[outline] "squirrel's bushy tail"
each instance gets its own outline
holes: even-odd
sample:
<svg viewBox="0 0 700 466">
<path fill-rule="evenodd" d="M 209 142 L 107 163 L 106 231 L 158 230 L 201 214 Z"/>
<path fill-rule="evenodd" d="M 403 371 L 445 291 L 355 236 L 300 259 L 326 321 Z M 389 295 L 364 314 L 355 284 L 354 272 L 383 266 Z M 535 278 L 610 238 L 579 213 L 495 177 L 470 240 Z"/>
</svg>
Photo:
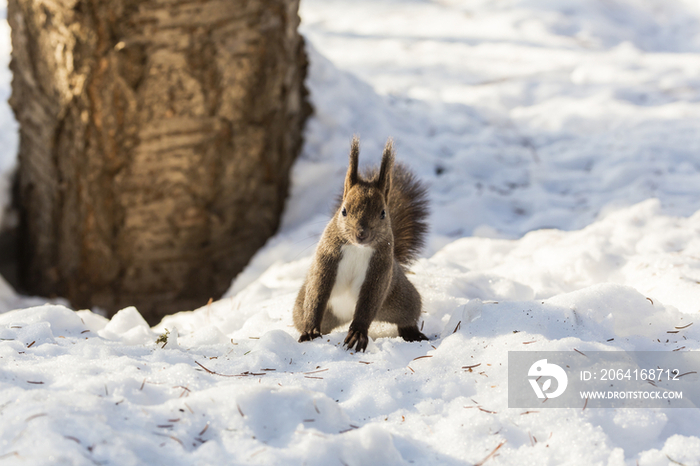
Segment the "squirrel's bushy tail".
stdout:
<svg viewBox="0 0 700 466">
<path fill-rule="evenodd" d="M 388 205 L 391 220 L 394 239 L 394 257 L 401 265 L 408 265 L 416 259 L 424 246 L 428 229 L 427 218 L 429 210 L 428 205 L 427 191 L 423 185 L 408 168 L 399 163 L 395 163 L 392 171 Z"/>
</svg>

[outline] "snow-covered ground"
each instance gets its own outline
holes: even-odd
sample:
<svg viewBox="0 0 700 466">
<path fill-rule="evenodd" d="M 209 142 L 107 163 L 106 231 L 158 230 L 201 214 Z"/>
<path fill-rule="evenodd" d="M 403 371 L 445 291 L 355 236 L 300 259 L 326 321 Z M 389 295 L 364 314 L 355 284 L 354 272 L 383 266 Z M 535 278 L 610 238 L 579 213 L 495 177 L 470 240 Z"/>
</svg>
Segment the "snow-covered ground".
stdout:
<svg viewBox="0 0 700 466">
<path fill-rule="evenodd" d="M 200 309 L 171 316 L 151 330 L 133 307 L 122 311 L 109 321 L 95 314 L 51 305 L 0 314 L 0 460 L 9 464 L 360 464 L 510 464 L 635 465 L 700 464 L 700 411 L 696 409 L 509 409 L 507 402 L 507 351 L 700 350 L 700 187 L 700 4 L 695 0 L 442 0 L 430 1 L 302 0 L 301 13 L 311 63 L 308 83 L 316 113 L 308 125 L 303 153 L 294 168 L 292 190 L 281 230 L 254 259 L 223 298 Z M 423 330 L 432 341 L 412 344 L 390 336 L 391 329 L 380 327 L 364 355 L 342 349 L 343 330 L 301 345 L 291 323 L 291 308 L 343 177 L 351 135 L 362 137 L 361 163 L 377 163 L 386 137 L 395 138 L 398 159 L 412 166 L 429 187 L 433 206 L 429 246 L 410 276 L 424 298 Z M 1 168 L 11 167 L 16 135 L 8 108 L 0 107 Z M 0 288 L 0 312 L 32 304 L 8 289 Z M 9 93 L 9 74 L 0 66 L 0 95 Z M 6 61 L 9 47 L 3 22 L 0 52 Z M 155 339 L 169 329 L 166 347 Z"/>
</svg>

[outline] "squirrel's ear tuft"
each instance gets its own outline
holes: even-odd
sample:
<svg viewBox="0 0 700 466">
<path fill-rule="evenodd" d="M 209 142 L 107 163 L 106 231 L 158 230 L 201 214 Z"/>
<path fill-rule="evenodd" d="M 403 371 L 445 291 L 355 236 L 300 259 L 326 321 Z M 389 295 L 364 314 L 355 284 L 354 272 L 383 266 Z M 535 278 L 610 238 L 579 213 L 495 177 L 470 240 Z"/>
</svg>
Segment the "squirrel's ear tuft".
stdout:
<svg viewBox="0 0 700 466">
<path fill-rule="evenodd" d="M 345 180 L 343 198 L 345 198 L 350 190 L 358 181 L 358 170 L 359 148 L 359 137 L 355 135 L 352 140 L 351 144 L 351 148 L 349 156 L 349 164 Z"/>
<path fill-rule="evenodd" d="M 385 196 L 388 196 L 391 182 L 391 176 L 394 160 L 393 140 L 389 137 L 384 149 L 379 174 L 377 180 L 377 187 L 384 192 Z"/>
</svg>

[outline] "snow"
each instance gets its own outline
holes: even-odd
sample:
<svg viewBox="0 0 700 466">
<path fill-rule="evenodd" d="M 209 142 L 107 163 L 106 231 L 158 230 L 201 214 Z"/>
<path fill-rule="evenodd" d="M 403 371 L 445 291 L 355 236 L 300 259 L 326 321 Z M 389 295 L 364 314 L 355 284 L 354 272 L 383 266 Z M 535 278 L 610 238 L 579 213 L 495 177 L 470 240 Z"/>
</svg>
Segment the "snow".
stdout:
<svg viewBox="0 0 700 466">
<path fill-rule="evenodd" d="M 223 298 L 194 311 L 183 310 L 151 329 L 132 306 L 108 320 L 88 310 L 77 311 L 18 295 L 0 279 L 0 316 L 0 459 L 9 464 L 422 464 L 509 464 L 636 465 L 697 464 L 700 453 L 700 413 L 695 409 L 509 409 L 507 405 L 507 351 L 697 351 L 700 347 L 697 305 L 700 287 L 700 5 L 694 0 L 518 0 L 484 1 L 302 0 L 300 12 L 310 60 L 308 84 L 316 113 L 308 123 L 303 151 L 293 170 L 292 187 L 281 229 L 256 256 Z M 406 343 L 388 326 L 374 326 L 366 354 L 343 350 L 344 329 L 300 345 L 290 312 L 345 172 L 351 135 L 361 135 L 361 164 L 378 163 L 386 137 L 394 137 L 398 160 L 411 165 L 429 187 L 432 206 L 430 243 L 409 276 L 424 298 L 421 324 L 430 342 Z M 0 107 L 0 180 L 7 185 L 16 150 L 16 124 L 5 104 Z M 8 63 L 9 41 L 5 22 L 0 25 L 0 57 Z M 9 95 L 10 72 L 0 65 L 0 94 Z M 7 204 L 7 187 L 0 186 L 0 202 Z"/>
</svg>

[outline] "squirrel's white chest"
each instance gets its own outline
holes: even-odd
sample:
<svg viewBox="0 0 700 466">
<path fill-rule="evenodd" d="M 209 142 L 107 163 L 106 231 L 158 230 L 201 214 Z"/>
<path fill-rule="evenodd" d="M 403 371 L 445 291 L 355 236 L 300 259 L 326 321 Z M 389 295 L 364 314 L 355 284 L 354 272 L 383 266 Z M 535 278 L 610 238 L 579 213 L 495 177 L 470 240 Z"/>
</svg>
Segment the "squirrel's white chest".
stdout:
<svg viewBox="0 0 700 466">
<path fill-rule="evenodd" d="M 361 287 L 364 281 L 374 249 L 366 246 L 344 245 L 341 249 L 342 257 L 338 266 L 336 278 L 329 300 L 330 307 L 337 318 L 343 322 L 352 320 Z"/>
</svg>

